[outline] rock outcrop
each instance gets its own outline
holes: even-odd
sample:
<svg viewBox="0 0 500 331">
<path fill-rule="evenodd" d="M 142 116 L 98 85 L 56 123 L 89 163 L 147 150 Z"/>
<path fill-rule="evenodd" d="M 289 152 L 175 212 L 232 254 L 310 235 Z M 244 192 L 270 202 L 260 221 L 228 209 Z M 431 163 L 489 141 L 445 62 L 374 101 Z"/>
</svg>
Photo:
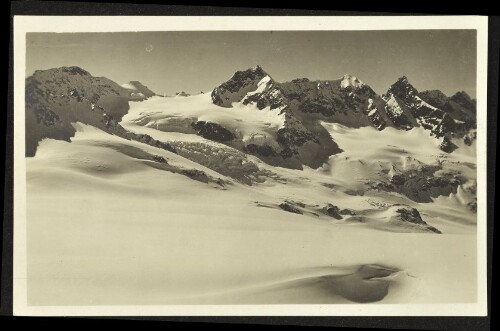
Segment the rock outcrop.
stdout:
<svg viewBox="0 0 500 331">
<path fill-rule="evenodd" d="M 395 209 L 394 214 L 391 218 L 390 222 L 394 222 L 396 223 L 401 222 L 403 226 L 416 226 L 422 228 L 424 231 L 436 233 L 442 233 L 438 229 L 428 224 L 422 219 L 420 214 L 418 210 L 414 208 L 404 205 L 396 205 L 390 208 Z"/>
</svg>

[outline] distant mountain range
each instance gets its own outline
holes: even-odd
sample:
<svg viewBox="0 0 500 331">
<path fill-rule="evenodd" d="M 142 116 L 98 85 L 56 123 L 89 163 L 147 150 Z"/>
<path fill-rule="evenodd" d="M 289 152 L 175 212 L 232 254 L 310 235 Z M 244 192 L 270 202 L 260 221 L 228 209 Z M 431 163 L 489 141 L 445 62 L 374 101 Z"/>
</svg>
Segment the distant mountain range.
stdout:
<svg viewBox="0 0 500 331">
<path fill-rule="evenodd" d="M 249 154 L 254 154 L 269 164 L 292 168 L 300 168 L 305 165 L 315 168 L 320 166 L 332 155 L 341 151 L 321 122 L 337 123 L 354 128 L 370 126 L 383 133 L 386 128 L 409 130 L 415 127 L 422 127 L 434 137 L 442 150 L 449 153 L 457 148 L 454 139 L 463 139 L 468 145 L 473 142 L 476 125 L 476 101 L 463 92 L 458 92 L 450 97 L 437 90 L 419 92 L 413 87 L 405 76 L 400 77 L 381 97 L 371 87 L 352 75 L 345 75 L 337 80 L 313 81 L 306 78 L 296 79 L 289 82 L 277 82 L 259 66 L 242 71 L 238 71 L 227 81 L 216 87 L 211 93 L 212 102 L 221 107 L 231 108 L 234 102 L 252 106 L 264 111 L 275 112 L 283 117 L 283 124 L 273 134 L 273 143 L 237 142 L 237 133 L 216 123 L 192 123 L 193 128 L 200 136 L 236 147 Z M 37 72 L 26 79 L 26 156 L 34 156 L 39 140 L 47 137 L 69 141 L 76 131 L 70 123 L 80 122 L 97 127 L 107 132 L 169 149 L 169 145 L 147 137 L 132 134 L 121 127 L 119 122 L 129 109 L 128 102 L 144 100 L 153 97 L 155 93 L 139 82 L 133 81 L 121 86 L 105 77 L 95 77 L 79 67 L 62 67 Z"/>
</svg>

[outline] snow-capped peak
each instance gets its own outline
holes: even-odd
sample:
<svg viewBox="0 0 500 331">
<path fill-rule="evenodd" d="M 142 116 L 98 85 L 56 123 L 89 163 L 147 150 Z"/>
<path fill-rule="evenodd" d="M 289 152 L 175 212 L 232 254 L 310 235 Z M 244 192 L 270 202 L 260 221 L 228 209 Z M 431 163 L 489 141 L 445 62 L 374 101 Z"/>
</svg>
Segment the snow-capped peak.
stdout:
<svg viewBox="0 0 500 331">
<path fill-rule="evenodd" d="M 364 83 L 357 78 L 357 77 L 347 74 L 345 75 L 344 75 L 340 84 L 342 88 L 346 88 L 350 86 L 357 88 L 364 86 Z"/>
</svg>

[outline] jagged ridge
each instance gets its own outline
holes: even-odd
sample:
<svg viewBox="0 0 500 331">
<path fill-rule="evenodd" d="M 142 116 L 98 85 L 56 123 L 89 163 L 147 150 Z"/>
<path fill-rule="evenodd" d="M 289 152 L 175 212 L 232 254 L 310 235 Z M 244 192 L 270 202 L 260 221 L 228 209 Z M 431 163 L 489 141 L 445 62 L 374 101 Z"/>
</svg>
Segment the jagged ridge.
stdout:
<svg viewBox="0 0 500 331">
<path fill-rule="evenodd" d="M 341 79 L 324 81 L 311 81 L 307 78 L 297 79 L 279 84 L 259 66 L 247 70 L 236 72 L 231 79 L 212 90 L 212 100 L 215 104 L 225 107 L 231 107 L 234 102 L 240 102 L 244 104 L 254 103 L 260 110 L 268 107 L 287 114 L 288 120 L 301 129 L 296 131 L 290 130 L 281 144 L 285 153 L 280 155 L 286 159 L 298 154 L 297 148 L 306 141 L 314 142 L 330 150 L 325 154 L 338 152 L 340 149 L 332 149 L 328 139 L 319 140 L 318 120 L 343 124 L 350 127 L 371 126 L 379 130 L 389 127 L 407 130 L 420 126 L 429 131 L 431 135 L 441 140 L 441 149 L 446 152 L 451 152 L 458 147 L 452 143 L 451 138 L 466 136 L 471 129 L 475 128 L 475 102 L 464 92 L 459 92 L 450 98 L 438 91 L 425 91 L 420 93 L 409 82 L 407 77 L 403 76 L 394 83 L 382 97 L 376 94 L 371 88 L 353 75 L 344 75 Z M 298 160 L 306 165 L 306 160 Z"/>
</svg>

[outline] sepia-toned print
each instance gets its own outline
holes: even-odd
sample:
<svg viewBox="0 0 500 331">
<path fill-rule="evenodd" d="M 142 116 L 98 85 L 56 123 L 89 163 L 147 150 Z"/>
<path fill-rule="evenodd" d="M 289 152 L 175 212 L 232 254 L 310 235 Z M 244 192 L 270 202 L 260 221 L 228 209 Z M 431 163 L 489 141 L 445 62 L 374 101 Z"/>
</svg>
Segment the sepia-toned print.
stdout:
<svg viewBox="0 0 500 331">
<path fill-rule="evenodd" d="M 27 307 L 74 307 L 147 306 L 176 307 L 228 307 L 302 305 L 313 307 L 377 307 L 385 305 L 476 305 L 481 294 L 480 227 L 484 226 L 481 197 L 485 188 L 478 178 L 485 156 L 477 153 L 485 116 L 478 79 L 478 34 L 476 29 L 321 30 L 304 30 L 199 31 L 27 32 L 25 38 L 24 110 L 24 128 L 22 160 L 25 164 L 25 303 Z"/>
</svg>

